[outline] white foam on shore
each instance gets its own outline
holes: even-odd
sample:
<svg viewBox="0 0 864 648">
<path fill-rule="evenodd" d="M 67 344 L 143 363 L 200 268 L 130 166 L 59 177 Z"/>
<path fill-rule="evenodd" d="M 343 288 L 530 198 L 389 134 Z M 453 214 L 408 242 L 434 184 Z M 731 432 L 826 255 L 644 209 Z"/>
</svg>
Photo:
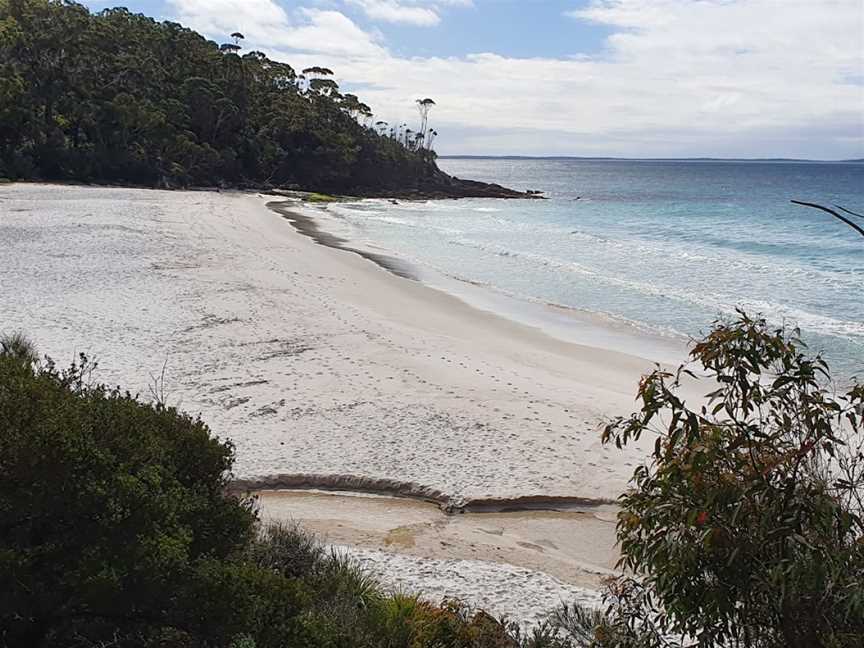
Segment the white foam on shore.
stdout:
<svg viewBox="0 0 864 648">
<path fill-rule="evenodd" d="M 500 287 L 448 274 L 446 270 L 423 263 L 412 257 L 407 259 L 421 283 L 455 296 L 476 308 L 537 328 L 563 341 L 638 355 L 657 362 L 678 363 L 685 357 L 688 337 L 677 331 L 648 326 L 643 323 L 607 313 L 571 307 L 563 304 L 546 302 L 526 295 L 508 292 Z M 318 206 L 299 203 L 293 210 L 315 220 L 321 230 L 347 240 L 348 246 L 371 252 L 382 252 L 404 260 L 402 251 L 385 248 L 369 239 L 362 225 L 369 221 L 381 221 L 415 228 L 421 225 L 382 212 L 369 209 L 370 204 L 385 210 L 394 208 L 389 204 L 380 204 L 376 198 L 342 205 L 338 203 Z M 399 203 L 398 210 L 418 209 L 418 204 L 426 208 L 442 208 L 442 204 L 453 205 L 453 201 Z M 460 230 L 441 226 L 424 219 L 421 228 L 449 234 L 461 234 Z M 502 250 L 496 253 L 506 257 L 520 255 Z M 494 208 L 472 208 L 473 211 L 500 211 Z M 501 221 L 501 227 L 512 227 L 512 223 Z M 450 240 L 452 244 L 459 245 L 459 240 Z"/>
</svg>

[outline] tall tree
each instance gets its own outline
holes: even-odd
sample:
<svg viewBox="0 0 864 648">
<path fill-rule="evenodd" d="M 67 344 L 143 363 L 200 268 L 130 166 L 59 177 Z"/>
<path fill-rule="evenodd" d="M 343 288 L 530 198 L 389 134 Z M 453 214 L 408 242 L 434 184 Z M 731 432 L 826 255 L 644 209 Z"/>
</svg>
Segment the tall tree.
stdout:
<svg viewBox="0 0 864 648">
<path fill-rule="evenodd" d="M 435 103 L 432 99 L 427 97 L 427 98 L 415 100 L 421 117 L 421 121 L 420 132 L 424 141 L 426 137 L 428 125 L 428 116 L 430 111 L 435 104 Z"/>
</svg>

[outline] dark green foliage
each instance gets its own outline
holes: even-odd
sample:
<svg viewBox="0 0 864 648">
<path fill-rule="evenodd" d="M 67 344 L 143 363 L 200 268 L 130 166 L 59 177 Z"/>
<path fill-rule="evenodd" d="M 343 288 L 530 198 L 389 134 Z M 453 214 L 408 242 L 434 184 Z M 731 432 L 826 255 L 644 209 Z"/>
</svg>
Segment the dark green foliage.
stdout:
<svg viewBox="0 0 864 648">
<path fill-rule="evenodd" d="M 86 384 L 91 366 L 85 359 L 62 372 L 49 363 L 38 367 L 15 356 L 0 354 L 0 583 L 0 646 L 81 646 L 118 641 L 123 645 L 224 645 L 226 638 L 245 630 L 257 633 L 276 624 L 287 634 L 300 597 L 296 585 L 246 561 L 231 560 L 253 537 L 255 516 L 250 503 L 223 495 L 233 458 L 233 447 L 211 437 L 205 424 L 166 407 L 146 405 L 121 392 Z"/>
<path fill-rule="evenodd" d="M 804 648 L 864 646 L 864 458 L 863 385 L 837 393 L 823 359 L 805 355 L 802 342 L 785 330 L 770 330 L 764 320 L 753 320 L 742 313 L 736 322 L 719 324 L 691 353 L 715 388 L 704 406 L 692 410 L 677 392 L 682 376 L 695 377 L 684 367 L 674 374 L 659 370 L 644 378 L 639 389 L 642 411 L 611 423 L 603 437 L 620 445 L 647 433 L 657 434 L 651 464 L 636 469 L 630 491 L 622 496 L 618 530 L 623 565 L 639 578 L 619 580 L 609 593 L 612 613 L 606 622 L 634 639 L 629 645 L 665 646 L 664 633 L 690 636 L 698 646 L 744 646 Z"/>
<path fill-rule="evenodd" d="M 310 578 L 318 576 L 322 571 L 326 552 L 315 537 L 307 533 L 296 524 L 287 525 L 274 523 L 263 528 L 259 536 L 250 543 L 247 552 L 248 558 L 261 568 L 276 572 L 288 578 Z"/>
<path fill-rule="evenodd" d="M 415 151 L 357 122 L 372 117 L 368 107 L 351 94 L 342 95 L 331 79 L 313 79 L 306 88 L 289 65 L 272 61 L 258 51 L 239 55 L 240 45 L 219 46 L 177 23 L 156 21 L 122 8 L 107 9 L 93 16 L 84 6 L 65 0 L 0 0 L 0 177 L 132 183 L 153 186 L 220 185 L 293 185 L 342 193 L 414 187 L 438 172 L 431 151 Z"/>
<path fill-rule="evenodd" d="M 592 647 L 598 648 L 616 646 L 623 638 L 616 633 L 609 623 L 602 611 L 584 607 L 574 603 L 575 604 L 563 604 L 550 615 L 549 625 L 556 630 L 559 635 L 568 637 L 573 643 L 571 645 L 585 648 Z"/>
</svg>

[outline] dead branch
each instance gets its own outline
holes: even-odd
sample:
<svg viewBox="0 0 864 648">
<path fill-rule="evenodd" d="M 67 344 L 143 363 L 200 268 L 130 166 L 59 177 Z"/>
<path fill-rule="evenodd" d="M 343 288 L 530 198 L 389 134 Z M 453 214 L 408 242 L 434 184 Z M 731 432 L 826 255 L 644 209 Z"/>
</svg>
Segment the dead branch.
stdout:
<svg viewBox="0 0 864 648">
<path fill-rule="evenodd" d="M 832 215 L 845 223 L 855 230 L 864 238 L 864 229 L 832 209 L 826 207 L 818 204 L 795 200 L 789 201 L 794 204 L 810 207 L 823 211 Z"/>
</svg>

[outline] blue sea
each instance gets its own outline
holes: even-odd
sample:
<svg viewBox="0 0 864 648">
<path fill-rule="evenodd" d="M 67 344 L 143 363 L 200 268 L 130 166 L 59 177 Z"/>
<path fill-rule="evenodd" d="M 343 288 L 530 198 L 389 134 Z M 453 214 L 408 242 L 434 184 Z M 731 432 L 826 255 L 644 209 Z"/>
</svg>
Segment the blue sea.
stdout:
<svg viewBox="0 0 864 648">
<path fill-rule="evenodd" d="M 440 168 L 459 177 L 499 183 L 514 188 L 543 190 L 548 201 L 466 200 L 391 204 L 385 201 L 364 201 L 333 207 L 352 237 L 382 248 L 441 275 L 528 303 L 552 304 L 606 319 L 618 326 L 674 339 L 701 335 L 719 317 L 732 315 L 737 306 L 777 324 L 798 326 L 811 349 L 822 351 L 839 376 L 864 375 L 864 237 L 826 213 L 790 204 L 790 199 L 840 205 L 864 214 L 864 163 L 584 160 L 580 159 L 441 159 Z"/>
</svg>

